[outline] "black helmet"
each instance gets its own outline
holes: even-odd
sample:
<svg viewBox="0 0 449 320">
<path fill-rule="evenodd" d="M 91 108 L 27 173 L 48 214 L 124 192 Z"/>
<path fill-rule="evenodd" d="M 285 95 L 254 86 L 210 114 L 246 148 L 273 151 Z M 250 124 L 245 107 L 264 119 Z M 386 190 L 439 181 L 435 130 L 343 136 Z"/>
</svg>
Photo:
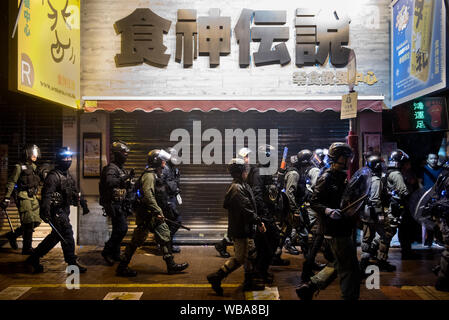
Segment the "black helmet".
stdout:
<svg viewBox="0 0 449 320">
<path fill-rule="evenodd" d="M 72 157 L 73 153 L 70 149 L 69 147 L 61 147 L 63 148 L 59 148 L 56 154 L 56 166 L 62 170 L 65 171 L 69 169 L 72 163 Z"/>
<path fill-rule="evenodd" d="M 371 155 L 367 158 L 366 163 L 367 167 L 371 169 L 374 173 L 381 173 L 382 171 L 382 165 L 383 159 L 378 155 Z"/>
<path fill-rule="evenodd" d="M 409 157 L 405 152 L 400 149 L 398 149 L 393 151 L 392 151 L 389 157 L 388 162 L 388 167 L 393 168 L 399 168 L 403 162 L 404 162 L 409 159 Z"/>
<path fill-rule="evenodd" d="M 329 147 L 328 154 L 329 159 L 331 163 L 333 163 L 337 162 L 339 157 L 343 156 L 346 158 L 350 158 L 353 156 L 353 152 L 351 147 L 347 144 L 342 142 L 335 142 Z"/>
<path fill-rule="evenodd" d="M 309 149 L 305 149 L 300 151 L 297 153 L 297 161 L 296 165 L 301 166 L 309 164 L 311 162 L 313 155 L 312 151 L 308 150 Z"/>
<path fill-rule="evenodd" d="M 114 154 L 114 158 L 116 162 L 120 164 L 124 164 L 128 156 L 128 151 L 129 153 L 130 149 L 124 141 L 119 140 L 113 142 L 111 148 L 112 153 Z"/>
<path fill-rule="evenodd" d="M 23 149 L 22 152 L 22 156 L 24 161 L 32 160 L 31 159 L 31 157 L 34 156 L 39 159 L 41 155 L 40 150 L 38 146 L 34 144 L 26 144 Z"/>
<path fill-rule="evenodd" d="M 153 168 L 157 168 L 162 167 L 162 162 L 165 161 L 169 161 L 171 157 L 169 153 L 168 154 L 165 150 L 159 149 L 154 149 L 150 151 L 149 151 L 147 155 L 147 162 L 149 167 Z"/>
<path fill-rule="evenodd" d="M 323 148 L 323 149 L 320 148 L 315 150 L 313 154 L 312 162 L 318 167 L 320 168 L 324 166 L 325 166 L 325 162 L 327 158 L 328 153 L 328 149 Z"/>
<path fill-rule="evenodd" d="M 235 158 L 231 159 L 228 165 L 228 170 L 232 177 L 235 178 L 241 178 L 243 173 L 246 169 L 246 165 L 244 160 L 241 158 Z"/>
</svg>

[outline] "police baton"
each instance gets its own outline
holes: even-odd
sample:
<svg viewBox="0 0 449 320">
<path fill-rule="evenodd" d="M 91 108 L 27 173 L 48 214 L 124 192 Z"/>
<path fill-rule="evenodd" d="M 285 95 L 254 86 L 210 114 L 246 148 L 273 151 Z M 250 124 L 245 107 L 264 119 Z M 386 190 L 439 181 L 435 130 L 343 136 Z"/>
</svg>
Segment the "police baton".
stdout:
<svg viewBox="0 0 449 320">
<path fill-rule="evenodd" d="M 5 207 L 3 210 L 6 216 L 10 227 L 12 232 L 14 233 L 15 231 L 13 227 L 9 216 Z"/>
<path fill-rule="evenodd" d="M 51 227 L 57 234 L 60 237 L 61 241 L 65 243 L 66 245 L 67 243 L 60 233 L 57 229 L 52 223 L 49 219 L 48 223 Z"/>
<path fill-rule="evenodd" d="M 341 213 L 345 213 L 346 212 L 350 209 L 366 199 L 368 196 L 368 194 L 366 194 L 364 195 L 358 199 L 351 203 L 341 210 Z"/>
<path fill-rule="evenodd" d="M 177 222 L 164 217 L 164 221 L 165 221 L 173 225 L 178 227 L 189 231 L 191 230 L 190 228 L 183 225 Z"/>
</svg>

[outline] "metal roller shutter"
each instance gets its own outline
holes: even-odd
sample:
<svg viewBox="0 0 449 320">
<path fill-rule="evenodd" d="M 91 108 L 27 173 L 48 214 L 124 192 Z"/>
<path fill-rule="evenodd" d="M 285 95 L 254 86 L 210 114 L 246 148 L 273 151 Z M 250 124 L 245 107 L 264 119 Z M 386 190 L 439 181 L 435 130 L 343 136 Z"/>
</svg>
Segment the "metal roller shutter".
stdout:
<svg viewBox="0 0 449 320">
<path fill-rule="evenodd" d="M 142 171 L 146 164 L 146 155 L 149 150 L 156 148 L 167 148 L 177 143 L 170 141 L 170 134 L 174 129 L 183 128 L 189 131 L 192 140 L 192 131 L 193 121 L 201 121 L 201 133 L 210 128 L 218 129 L 224 138 L 225 129 L 278 129 L 279 162 L 282 156 L 283 146 L 289 147 L 289 156 L 305 148 L 314 149 L 320 147 L 328 147 L 333 141 L 343 141 L 348 132 L 348 122 L 339 120 L 339 114 L 332 111 L 327 111 L 322 113 L 312 112 L 299 112 L 290 111 L 283 113 L 279 113 L 272 111 L 262 113 L 254 111 L 243 113 L 236 111 L 223 112 L 219 111 L 213 111 L 205 113 L 200 111 L 185 112 L 175 111 L 169 113 L 159 112 L 146 113 L 141 111 L 130 113 L 120 111 L 112 113 L 110 117 L 111 131 L 111 142 L 116 139 L 122 139 L 130 144 L 131 150 L 126 165 L 127 169 L 134 168 L 139 175 Z M 227 215 L 222 206 L 225 191 L 231 180 L 225 165 L 180 165 L 183 204 L 180 208 L 183 223 L 193 229 L 189 232 L 180 229 L 175 240 L 182 243 L 209 243 L 221 239 L 227 227 Z M 128 236 L 129 238 L 134 227 L 134 221 L 131 220 Z M 206 146 L 209 142 L 202 142 L 202 147 Z"/>
<path fill-rule="evenodd" d="M 54 162 L 54 155 L 57 148 L 62 146 L 62 108 L 57 106 L 50 106 L 34 105 L 32 106 L 2 106 L 2 115 L 0 118 L 0 145 L 7 145 L 7 174 L 3 174 L 7 178 L 12 172 L 14 165 L 20 160 L 22 147 L 27 143 L 33 143 L 39 146 L 42 158 L 38 160 L 38 164 L 44 162 Z M 20 221 L 17 208 L 13 203 L 8 207 L 8 213 L 12 221 L 14 228 L 20 227 Z M 33 238 L 36 240 L 42 240 L 51 230 L 50 226 L 44 223 L 37 228 Z M 2 235 L 10 230 L 7 220 L 2 214 L 0 221 L 0 234 Z M 0 182 L 0 199 L 4 197 L 6 180 L 2 179 Z"/>
</svg>

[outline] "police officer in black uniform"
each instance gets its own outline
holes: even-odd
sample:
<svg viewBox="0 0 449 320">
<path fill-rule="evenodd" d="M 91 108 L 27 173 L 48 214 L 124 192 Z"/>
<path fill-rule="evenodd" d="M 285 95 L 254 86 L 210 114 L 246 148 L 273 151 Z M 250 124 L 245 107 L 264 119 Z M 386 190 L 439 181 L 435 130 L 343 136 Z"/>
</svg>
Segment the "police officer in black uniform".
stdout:
<svg viewBox="0 0 449 320">
<path fill-rule="evenodd" d="M 168 207 L 164 214 L 167 218 L 178 223 L 181 223 L 179 216 L 178 205 L 182 205 L 182 199 L 180 193 L 181 192 L 180 185 L 180 172 L 177 166 L 178 159 L 176 149 L 170 148 L 166 151 L 171 155 L 170 160 L 168 160 L 162 172 L 162 178 L 165 185 L 165 190 L 167 194 Z M 178 253 L 181 251 L 179 246 L 173 245 L 173 240 L 174 236 L 178 230 L 179 226 L 172 223 L 168 223 L 170 231 L 171 237 L 171 245 L 173 253 Z"/>
<path fill-rule="evenodd" d="M 126 211 L 125 203 L 126 199 L 127 187 L 134 174 L 134 169 L 129 172 L 123 167 L 127 159 L 130 150 L 126 143 L 120 140 L 112 143 L 111 150 L 113 154 L 113 161 L 102 169 L 99 187 L 100 195 L 100 203 L 103 207 L 107 216 L 110 217 L 112 225 L 112 231 L 110 239 L 105 244 L 105 246 L 101 254 L 107 263 L 112 266 L 115 261 L 120 261 L 120 245 L 128 230 L 127 215 L 130 213 Z"/>
<path fill-rule="evenodd" d="M 269 159 L 275 148 L 270 145 L 263 145 L 258 148 L 258 164 L 250 166 L 247 181 L 253 192 L 256 203 L 257 213 L 261 220 L 265 225 L 266 229 L 265 233 L 257 232 L 254 239 L 257 253 L 254 263 L 259 277 L 265 282 L 269 284 L 273 282 L 274 275 L 268 271 L 270 265 L 279 242 L 279 232 L 275 222 L 275 203 L 270 194 L 270 190 L 276 187 L 274 181 L 273 176 L 268 174 L 261 174 L 261 168 L 268 168 L 270 164 L 269 161 L 265 164 L 260 163 L 260 159 L 264 158 Z"/>
<path fill-rule="evenodd" d="M 40 180 L 35 163 L 40 156 L 40 150 L 35 144 L 27 144 L 22 151 L 22 162 L 16 164 L 13 172 L 9 178 L 6 187 L 5 197 L 0 205 L 5 211 L 9 204 L 11 195 L 14 195 L 16 205 L 19 211 L 21 226 L 16 229 L 15 232 L 10 232 L 6 234 L 10 244 L 13 249 L 17 249 L 18 247 L 16 240 L 19 236 L 23 236 L 22 255 L 28 255 L 32 253 L 32 236 L 35 228 L 39 226 L 41 222 L 39 215 L 39 202 L 37 197 Z"/>
<path fill-rule="evenodd" d="M 63 252 L 65 262 L 69 265 L 73 265 L 78 267 L 81 274 L 88 270 L 77 262 L 77 257 L 75 253 L 75 244 L 72 227 L 69 219 L 70 209 L 70 205 L 80 206 L 80 201 L 83 202 L 83 214 L 89 213 L 89 209 L 77 189 L 75 181 L 69 172 L 72 161 L 72 153 L 68 147 L 64 147 L 59 149 L 56 155 L 56 167 L 47 176 L 44 182 L 42 193 L 42 205 L 40 215 L 43 221 L 47 223 L 51 222 L 54 227 L 51 232 L 38 246 L 26 261 L 27 264 L 32 266 L 35 273 L 43 272 L 43 267 L 40 263 L 40 258 L 45 255 L 61 241 L 61 245 Z"/>
<path fill-rule="evenodd" d="M 302 284 L 296 291 L 298 297 L 304 300 L 311 300 L 315 291 L 326 288 L 338 273 L 340 280 L 340 287 L 343 299 L 348 300 L 355 300 L 359 298 L 360 288 L 360 272 L 356 246 L 353 236 L 353 232 L 356 226 L 356 220 L 352 217 L 347 216 L 342 212 L 340 207 L 343 194 L 347 184 L 347 171 L 352 160 L 353 153 L 351 148 L 347 143 L 335 142 L 329 148 L 329 158 L 332 166 L 324 172 L 318 179 L 315 186 L 311 200 L 311 208 L 320 215 L 323 223 L 326 246 L 328 265 L 317 274 L 311 277 L 310 281 Z"/>
</svg>

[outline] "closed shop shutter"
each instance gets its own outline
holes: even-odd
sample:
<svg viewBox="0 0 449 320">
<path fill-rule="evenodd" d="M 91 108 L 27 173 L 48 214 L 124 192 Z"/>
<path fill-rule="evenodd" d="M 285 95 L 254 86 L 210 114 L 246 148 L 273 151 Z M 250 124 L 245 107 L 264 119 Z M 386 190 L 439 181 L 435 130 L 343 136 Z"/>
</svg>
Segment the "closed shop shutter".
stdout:
<svg viewBox="0 0 449 320">
<path fill-rule="evenodd" d="M 42 158 L 38 160 L 38 164 L 45 162 L 53 163 L 56 149 L 62 146 L 62 108 L 57 106 L 50 106 L 35 105 L 31 106 L 2 106 L 2 114 L 0 118 L 0 143 L 7 152 L 7 174 L 3 173 L 4 179 L 0 179 L 0 199 L 4 197 L 6 179 L 11 174 L 15 164 L 20 161 L 22 148 L 26 143 L 33 143 L 39 146 Z M 8 207 L 8 213 L 12 221 L 14 228 L 20 227 L 20 221 L 17 208 L 13 203 Z M 34 240 L 42 240 L 51 230 L 48 224 L 42 223 L 35 231 Z M 0 219 L 0 235 L 10 231 L 6 218 L 2 215 Z"/>
<path fill-rule="evenodd" d="M 201 121 L 201 133 L 210 128 L 218 129 L 222 135 L 224 144 L 226 129 L 256 129 L 278 129 L 279 162 L 282 156 L 283 147 L 288 146 L 290 156 L 305 148 L 313 149 L 321 147 L 328 147 L 333 141 L 343 141 L 348 132 L 348 121 L 339 119 L 339 113 L 328 111 L 320 113 L 310 111 L 302 112 L 289 111 L 282 113 L 271 111 L 265 112 L 249 111 L 244 113 L 236 111 L 221 112 L 217 111 L 203 112 L 199 111 L 185 112 L 180 111 L 147 113 L 140 111 L 129 113 L 119 111 L 110 114 L 111 142 L 116 139 L 121 139 L 130 144 L 131 150 L 126 165 L 128 169 L 135 168 L 137 175 L 141 173 L 146 164 L 146 154 L 150 149 L 171 147 L 178 142 L 170 142 L 170 135 L 173 130 L 179 128 L 186 129 L 190 134 L 190 138 L 192 143 L 192 135 L 193 121 Z M 227 228 L 227 215 L 222 206 L 224 196 L 231 179 L 224 164 L 217 165 L 195 164 L 181 164 L 179 168 L 181 173 L 181 193 L 184 204 L 180 207 L 182 223 L 192 228 L 191 232 L 180 229 L 175 240 L 182 243 L 209 243 L 221 239 Z M 127 239 L 129 239 L 134 227 L 134 221 L 131 221 Z M 202 141 L 202 148 L 211 142 Z M 224 159 L 225 149 L 222 150 Z M 193 152 L 191 148 L 191 160 Z"/>
</svg>

